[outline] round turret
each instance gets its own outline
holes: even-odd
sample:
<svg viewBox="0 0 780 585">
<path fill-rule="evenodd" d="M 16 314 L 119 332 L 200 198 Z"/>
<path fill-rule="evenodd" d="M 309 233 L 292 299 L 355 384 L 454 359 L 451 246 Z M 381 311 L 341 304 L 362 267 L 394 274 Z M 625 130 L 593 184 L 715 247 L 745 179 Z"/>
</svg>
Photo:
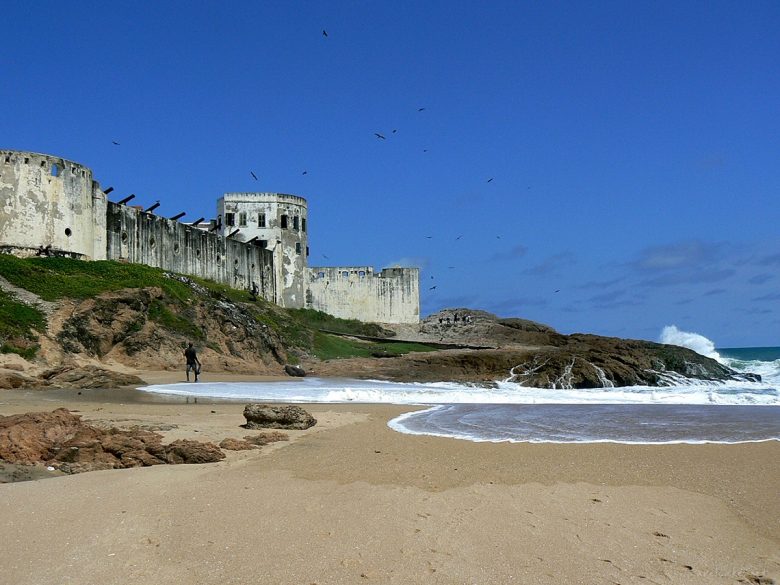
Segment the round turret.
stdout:
<svg viewBox="0 0 780 585">
<path fill-rule="evenodd" d="M 87 167 L 59 157 L 23 151 L 0 150 L 0 251 L 13 253 L 21 256 L 40 255 L 65 255 L 90 259 L 106 259 L 105 211 L 107 198 L 93 179 L 92 171 Z"/>
</svg>

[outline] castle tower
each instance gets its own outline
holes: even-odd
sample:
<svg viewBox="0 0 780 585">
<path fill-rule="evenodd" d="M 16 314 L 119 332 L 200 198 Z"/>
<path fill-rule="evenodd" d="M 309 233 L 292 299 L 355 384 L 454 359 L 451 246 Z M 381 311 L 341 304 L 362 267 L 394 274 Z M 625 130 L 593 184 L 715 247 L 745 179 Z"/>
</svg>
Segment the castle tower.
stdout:
<svg viewBox="0 0 780 585">
<path fill-rule="evenodd" d="M 307 284 L 308 230 L 307 221 L 307 203 L 305 199 L 294 195 L 275 193 L 226 193 L 217 202 L 217 232 L 226 237 L 253 244 L 272 251 L 276 276 L 276 303 L 284 307 L 301 308 L 305 306 Z"/>
<path fill-rule="evenodd" d="M 0 251 L 26 256 L 42 253 L 67 255 L 80 258 L 98 260 L 106 258 L 106 198 L 89 168 L 62 158 L 24 151 L 0 150 Z"/>
</svg>

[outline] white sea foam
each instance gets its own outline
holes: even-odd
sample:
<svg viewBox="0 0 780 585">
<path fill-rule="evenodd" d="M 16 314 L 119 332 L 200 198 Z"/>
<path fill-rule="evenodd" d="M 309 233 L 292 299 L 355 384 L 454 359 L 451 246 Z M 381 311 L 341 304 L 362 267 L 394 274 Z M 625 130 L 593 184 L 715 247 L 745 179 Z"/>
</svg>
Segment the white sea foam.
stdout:
<svg viewBox="0 0 780 585">
<path fill-rule="evenodd" d="M 700 382 L 661 387 L 636 386 L 611 388 L 577 389 L 545 389 L 526 387 L 509 382 L 499 382 L 492 388 L 445 382 L 435 383 L 400 383 L 366 380 L 304 378 L 299 380 L 279 382 L 186 383 L 148 386 L 141 390 L 148 392 L 195 397 L 240 400 L 312 403 L 342 403 L 349 402 L 427 405 L 444 404 L 667 404 L 780 405 L 780 392 L 777 385 L 751 382 L 730 382 L 726 383 Z"/>
<path fill-rule="evenodd" d="M 660 343 L 675 345 L 688 348 L 704 356 L 723 362 L 722 358 L 715 349 L 715 345 L 711 340 L 704 336 L 697 333 L 683 331 L 677 328 L 676 325 L 670 325 L 663 328 L 660 335 Z"/>
</svg>

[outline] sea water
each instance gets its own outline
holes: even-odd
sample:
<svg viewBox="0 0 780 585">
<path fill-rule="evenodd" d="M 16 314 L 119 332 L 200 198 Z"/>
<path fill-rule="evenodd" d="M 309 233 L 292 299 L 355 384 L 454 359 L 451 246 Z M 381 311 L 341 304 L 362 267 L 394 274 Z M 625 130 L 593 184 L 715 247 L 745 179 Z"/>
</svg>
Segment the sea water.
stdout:
<svg viewBox="0 0 780 585">
<path fill-rule="evenodd" d="M 716 382 L 689 380 L 662 387 L 639 386 L 589 389 L 540 389 L 499 381 L 491 387 L 447 382 L 431 383 L 401 383 L 369 380 L 300 378 L 277 382 L 210 383 L 206 382 L 148 386 L 142 390 L 155 393 L 228 400 L 297 403 L 372 403 L 428 405 L 432 408 L 405 414 L 389 422 L 390 427 L 402 433 L 451 437 L 473 441 L 544 442 L 586 443 L 597 442 L 642 443 L 731 443 L 780 440 L 780 347 L 720 349 L 701 336 L 666 328 L 661 338 L 662 342 L 688 346 L 738 371 L 761 374 L 762 382 Z"/>
</svg>

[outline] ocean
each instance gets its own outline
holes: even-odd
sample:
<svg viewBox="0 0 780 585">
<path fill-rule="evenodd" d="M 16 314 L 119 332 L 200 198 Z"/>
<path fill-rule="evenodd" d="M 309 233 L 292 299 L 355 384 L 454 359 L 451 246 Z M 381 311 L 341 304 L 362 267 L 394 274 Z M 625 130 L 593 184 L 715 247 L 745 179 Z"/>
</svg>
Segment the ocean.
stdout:
<svg viewBox="0 0 780 585">
<path fill-rule="evenodd" d="M 710 341 L 699 335 L 665 328 L 661 338 L 664 343 L 683 344 L 738 371 L 761 374 L 762 382 L 732 382 L 720 383 L 689 380 L 672 386 L 656 387 L 641 386 L 588 389 L 537 389 L 498 380 L 494 388 L 446 382 L 434 383 L 401 383 L 366 380 L 304 378 L 262 383 L 186 383 L 147 386 L 142 391 L 207 399 L 299 403 L 372 403 L 427 405 L 431 408 L 408 413 L 388 422 L 390 428 L 402 433 L 448 437 L 472 441 L 552 443 L 583 443 L 606 442 L 639 444 L 698 443 L 735 443 L 780 440 L 780 347 L 734 348 L 716 348 Z"/>
</svg>

